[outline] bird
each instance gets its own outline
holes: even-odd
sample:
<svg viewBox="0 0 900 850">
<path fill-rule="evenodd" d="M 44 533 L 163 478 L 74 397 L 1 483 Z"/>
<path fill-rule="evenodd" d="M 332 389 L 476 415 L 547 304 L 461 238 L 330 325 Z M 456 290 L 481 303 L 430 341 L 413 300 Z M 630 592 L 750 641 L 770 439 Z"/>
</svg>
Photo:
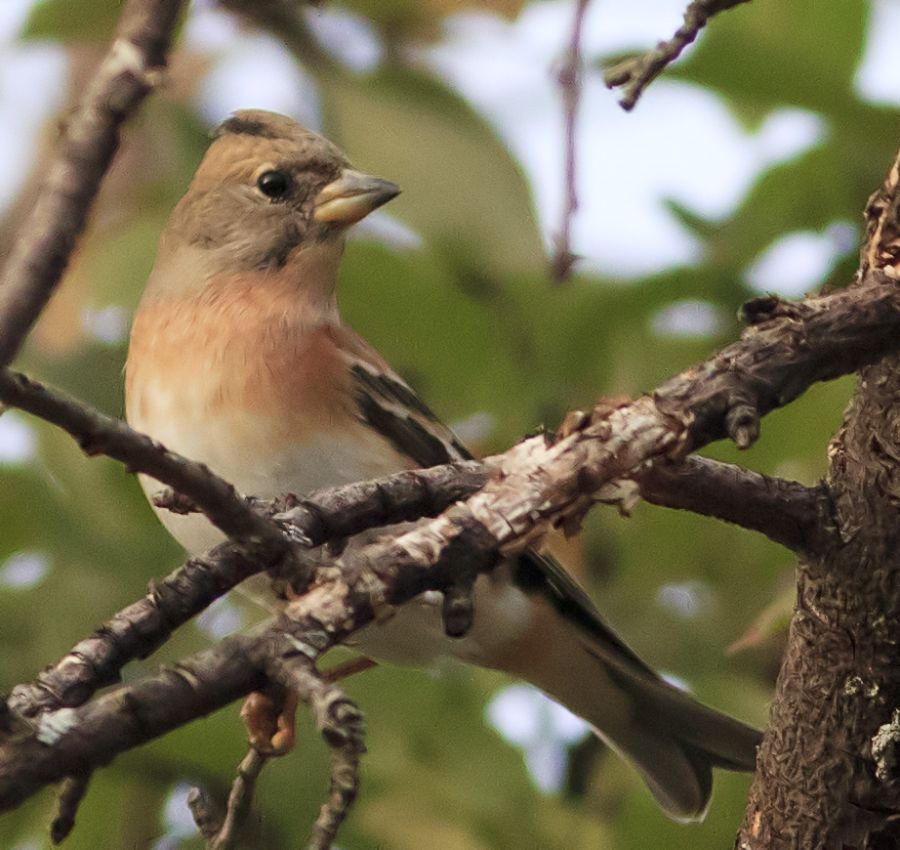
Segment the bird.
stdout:
<svg viewBox="0 0 900 850">
<path fill-rule="evenodd" d="M 355 169 L 336 145 L 285 116 L 261 110 L 240 110 L 218 127 L 187 191 L 175 207 L 160 238 L 158 253 L 134 317 L 126 365 L 126 416 L 130 424 L 187 457 L 205 463 L 244 494 L 264 498 L 309 491 L 471 457 L 462 444 L 376 350 L 342 321 L 337 300 L 338 271 L 348 229 L 400 193 L 398 185 Z M 749 725 L 707 706 L 662 679 L 605 624 L 588 594 L 551 556 L 532 549 L 477 578 L 472 627 L 461 639 L 445 635 L 439 593 L 425 594 L 357 635 L 362 654 L 381 661 L 427 666 L 447 657 L 503 672 L 530 683 L 586 721 L 596 734 L 638 771 L 663 811 L 678 822 L 702 819 L 710 801 L 713 767 L 752 772 L 760 733 Z M 221 535 L 202 517 L 157 510 L 164 525 L 190 554 L 220 543 Z M 163 485 L 145 476 L 141 484 L 151 498 Z"/>
</svg>

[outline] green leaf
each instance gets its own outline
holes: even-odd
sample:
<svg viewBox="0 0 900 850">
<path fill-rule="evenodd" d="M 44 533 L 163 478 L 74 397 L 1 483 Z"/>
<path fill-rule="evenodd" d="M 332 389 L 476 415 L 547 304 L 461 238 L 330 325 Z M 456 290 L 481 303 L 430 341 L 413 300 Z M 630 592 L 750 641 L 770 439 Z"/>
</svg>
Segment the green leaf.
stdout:
<svg viewBox="0 0 900 850">
<path fill-rule="evenodd" d="M 779 0 L 755 0 L 718 15 L 710 22 L 688 60 L 667 72 L 672 76 L 694 81 L 719 91 L 735 102 L 765 106 L 796 105 L 827 114 L 839 114 L 852 96 L 851 82 L 864 42 L 869 6 L 864 0 L 844 0 L 838 3 L 823 3 L 818 0 L 799 0 L 785 4 Z"/>
<path fill-rule="evenodd" d="M 709 262 L 720 269 L 728 269 L 735 277 L 778 237 L 787 232 L 799 230 L 821 230 L 834 220 L 847 218 L 849 210 L 862 208 L 866 195 L 856 193 L 852 169 L 848 168 L 839 147 L 833 144 L 823 144 L 812 149 L 796 159 L 776 166 L 764 173 L 735 212 L 708 240 Z"/>
<path fill-rule="evenodd" d="M 88 41 L 101 42 L 106 41 L 112 33 L 118 17 L 122 9 L 122 0 L 89 0 L 89 2 L 74 2 L 74 0 L 41 0 L 33 7 L 22 33 L 22 38 L 30 40 L 50 39 L 62 41 Z"/>
</svg>

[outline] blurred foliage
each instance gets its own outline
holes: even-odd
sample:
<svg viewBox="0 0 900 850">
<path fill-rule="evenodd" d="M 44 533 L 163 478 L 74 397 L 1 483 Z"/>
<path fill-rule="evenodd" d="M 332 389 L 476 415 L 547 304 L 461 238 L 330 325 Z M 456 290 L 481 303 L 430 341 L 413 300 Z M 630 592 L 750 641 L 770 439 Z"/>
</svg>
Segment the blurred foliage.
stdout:
<svg viewBox="0 0 900 850">
<path fill-rule="evenodd" d="M 493 451 L 603 394 L 639 393 L 737 335 L 736 308 L 752 294 L 741 280 L 745 268 L 780 234 L 858 218 L 867 195 L 879 184 L 896 145 L 896 114 L 859 100 L 851 86 L 865 34 L 869 3 L 759 0 L 716 18 L 695 49 L 669 76 L 712 89 L 750 127 L 779 107 L 800 107 L 822 116 L 828 131 L 817 147 L 764 173 L 729 217 L 711 222 L 674 203 L 670 210 L 706 247 L 699 263 L 628 282 L 582 274 L 562 288 L 551 285 L 527 180 L 509 151 L 456 92 L 391 50 L 383 66 L 369 75 L 350 74 L 325 63 L 311 63 L 330 133 L 359 162 L 408 188 L 391 209 L 421 237 L 421 246 L 407 249 L 358 238 L 348 250 L 341 283 L 344 313 L 451 422 L 486 413 L 496 425 L 476 448 Z M 721 774 L 706 823 L 685 828 L 665 820 L 632 770 L 607 753 L 595 760 L 581 794 L 573 798 L 538 791 L 519 752 L 483 721 L 486 704 L 503 679 L 487 672 L 452 669 L 435 674 L 384 668 L 348 683 L 367 715 L 369 732 L 364 790 L 339 843 L 344 850 L 487 850 L 491 848 L 709 848 L 729 845 L 743 809 L 747 778 Z M 762 538 L 697 517 L 641 506 L 629 520 L 598 508 L 583 535 L 585 579 L 610 622 L 652 663 L 685 679 L 702 698 L 753 722 L 763 724 L 790 594 L 791 556 Z M 0 469 L 0 565 L 15 552 L 37 553 L 49 559 L 49 574 L 34 587 L 0 586 L 1 674 L 6 686 L 29 677 L 179 561 L 180 554 L 150 513 L 134 480 L 110 460 L 86 460 L 64 435 L 32 422 L 39 449 L 32 458 Z M 134 308 L 155 252 L 155 239 L 206 146 L 205 130 L 190 107 L 195 77 L 179 79 L 133 123 L 68 280 L 41 321 L 21 365 L 109 412 L 119 414 L 125 342 L 112 332 L 103 343 L 81 320 L 87 315 L 115 322 Z M 224 790 L 243 751 L 243 734 L 234 707 L 131 754 L 98 773 L 67 848 L 197 848 L 198 840 L 163 836 L 166 801 L 178 782 L 199 782 Z M 714 447 L 712 455 L 811 483 L 825 471 L 825 448 L 853 384 L 848 379 L 818 388 L 766 420 L 760 444 L 742 455 L 726 444 Z M 298 847 L 324 794 L 327 752 L 306 721 L 299 752 L 266 769 L 257 795 L 261 848 Z M 83 62 L 112 27 L 119 0 L 42 0 L 34 10 L 22 37 L 60 40 Z M 514 17 L 521 2 L 349 0 L 348 6 L 373 22 L 388 44 L 438 36 L 442 17 L 466 5 Z M 680 338 L 655 331 L 659 312 L 688 298 L 711 304 L 726 318 L 714 336 Z M 48 791 L 0 821 L 0 847 L 43 848 L 53 797 Z M 127 669 L 128 678 L 205 644 L 210 638 L 194 625 L 180 631 L 159 657 Z M 690 588 L 699 606 L 690 618 L 661 602 L 661 587 Z M 851 255 L 833 269 L 834 283 L 845 283 L 856 264 Z M 205 62 L 178 61 L 179 74 L 202 74 Z M 724 650 L 743 635 L 750 648 L 730 658 Z"/>
</svg>

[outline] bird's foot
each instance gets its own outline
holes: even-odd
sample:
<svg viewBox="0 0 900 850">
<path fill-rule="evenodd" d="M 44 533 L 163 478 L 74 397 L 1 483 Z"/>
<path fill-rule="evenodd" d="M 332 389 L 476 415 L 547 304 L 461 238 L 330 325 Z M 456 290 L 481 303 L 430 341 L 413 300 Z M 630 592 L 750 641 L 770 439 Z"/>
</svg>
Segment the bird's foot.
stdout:
<svg viewBox="0 0 900 850">
<path fill-rule="evenodd" d="M 296 744 L 295 719 L 298 700 L 297 695 L 291 691 L 283 691 L 277 695 L 261 692 L 253 692 L 246 699 L 241 709 L 241 717 L 247 729 L 249 744 L 260 753 L 269 756 L 281 756 L 290 753 Z"/>
</svg>

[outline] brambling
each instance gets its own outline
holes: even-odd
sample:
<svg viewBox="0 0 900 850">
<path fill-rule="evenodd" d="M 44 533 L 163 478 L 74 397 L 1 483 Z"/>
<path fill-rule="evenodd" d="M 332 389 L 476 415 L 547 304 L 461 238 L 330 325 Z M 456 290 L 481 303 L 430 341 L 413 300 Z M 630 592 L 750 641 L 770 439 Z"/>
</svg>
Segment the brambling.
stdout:
<svg viewBox="0 0 900 850">
<path fill-rule="evenodd" d="M 303 492 L 470 457 L 464 447 L 374 349 L 341 321 L 335 291 L 347 228 L 399 194 L 396 185 L 353 169 L 335 145 L 283 116 L 261 111 L 240 111 L 220 126 L 187 192 L 175 209 L 161 238 L 158 255 L 133 324 L 126 370 L 126 406 L 129 423 L 180 453 L 207 464 L 245 494 L 261 497 Z M 637 768 L 665 813 L 678 820 L 702 818 L 711 793 L 711 767 L 752 771 L 759 732 L 705 706 L 662 680 L 604 624 L 584 590 L 550 557 L 531 551 L 477 579 L 472 630 L 459 640 L 445 636 L 439 594 L 426 594 L 358 635 L 361 651 L 376 659 L 423 665 L 448 656 L 525 679 L 586 720 L 600 737 Z M 219 542 L 219 533 L 200 516 L 179 516 L 162 510 L 161 522 L 193 554 Z M 149 495 L 162 488 L 156 481 L 143 481 Z"/>
</svg>

